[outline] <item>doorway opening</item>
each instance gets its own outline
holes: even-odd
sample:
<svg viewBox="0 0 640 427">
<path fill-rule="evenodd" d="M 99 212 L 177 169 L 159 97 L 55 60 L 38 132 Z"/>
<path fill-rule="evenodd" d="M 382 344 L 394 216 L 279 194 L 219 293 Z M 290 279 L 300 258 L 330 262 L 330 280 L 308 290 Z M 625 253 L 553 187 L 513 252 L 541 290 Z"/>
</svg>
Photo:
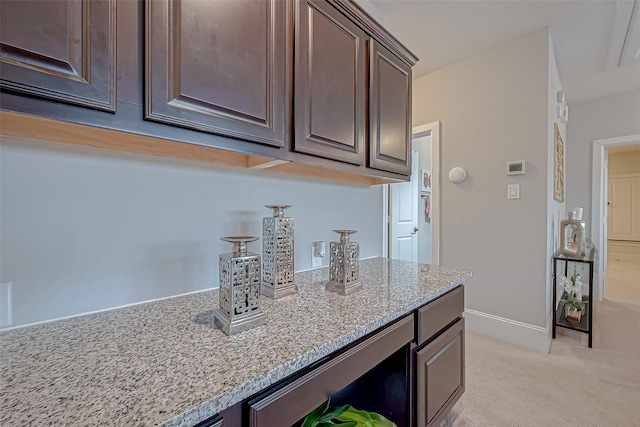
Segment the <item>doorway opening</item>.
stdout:
<svg viewBox="0 0 640 427">
<path fill-rule="evenodd" d="M 383 201 L 385 247 L 383 251 L 386 257 L 424 263 L 439 264 L 440 220 L 440 149 L 441 141 L 440 134 L 441 122 L 435 122 L 415 127 L 412 131 L 412 147 L 413 157 L 411 182 L 385 185 Z"/>
<path fill-rule="evenodd" d="M 591 231 L 592 240 L 599 250 L 599 256 L 597 262 L 597 271 L 594 294 L 596 300 L 601 301 L 608 296 L 607 287 L 609 272 L 608 261 L 612 260 L 609 256 L 609 242 L 616 242 L 616 247 L 611 248 L 619 251 L 621 246 L 628 246 L 629 242 L 633 242 L 633 236 L 623 236 L 628 227 L 628 222 L 622 221 L 625 215 L 631 215 L 630 219 L 635 219 L 628 209 L 629 205 L 622 211 L 614 211 L 614 206 L 610 205 L 611 197 L 618 197 L 633 188 L 633 184 L 629 185 L 624 183 L 616 188 L 612 187 L 609 178 L 609 166 L 610 148 L 614 154 L 617 147 L 629 147 L 640 144 L 640 134 L 629 136 L 596 140 L 593 143 L 592 186 Z M 617 267 L 612 273 L 611 280 L 622 281 L 626 280 Z M 610 232 L 613 231 L 613 239 L 609 239 Z M 618 244 L 622 237 L 625 242 Z M 610 190 L 619 194 L 609 194 Z M 615 255 L 614 260 L 620 258 Z"/>
</svg>

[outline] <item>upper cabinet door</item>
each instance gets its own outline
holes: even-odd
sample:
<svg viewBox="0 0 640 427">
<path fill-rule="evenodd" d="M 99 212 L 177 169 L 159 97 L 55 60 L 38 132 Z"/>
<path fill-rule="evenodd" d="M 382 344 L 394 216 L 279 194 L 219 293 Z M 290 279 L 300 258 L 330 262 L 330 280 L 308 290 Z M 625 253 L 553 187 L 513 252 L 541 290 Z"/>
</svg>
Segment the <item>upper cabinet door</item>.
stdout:
<svg viewBox="0 0 640 427">
<path fill-rule="evenodd" d="M 295 44 L 296 48 L 294 93 L 296 102 L 295 113 L 295 151 L 360 165 L 364 164 L 364 145 L 366 129 L 366 94 L 367 68 L 366 35 L 360 28 L 330 5 L 321 0 L 296 1 L 296 23 Z"/>
<path fill-rule="evenodd" d="M 288 33 L 290 26 L 288 1 L 276 0 L 257 1 L 251 0 L 217 1 L 183 0 L 156 0 L 147 2 L 146 72 L 146 94 L 145 117 L 155 121 L 284 148 L 290 136 L 290 90 L 288 85 L 291 65 Z"/>
<path fill-rule="evenodd" d="M 411 172 L 411 67 L 378 43 L 372 40 L 370 56 L 370 132 L 369 167 L 409 176 Z"/>
<path fill-rule="evenodd" d="M 1 0 L 0 5 L 0 50 L 1 72 L 0 87 L 27 94 L 111 112 L 116 109 L 116 66 L 115 53 L 116 39 L 115 20 L 116 0 L 17 1 Z"/>
</svg>

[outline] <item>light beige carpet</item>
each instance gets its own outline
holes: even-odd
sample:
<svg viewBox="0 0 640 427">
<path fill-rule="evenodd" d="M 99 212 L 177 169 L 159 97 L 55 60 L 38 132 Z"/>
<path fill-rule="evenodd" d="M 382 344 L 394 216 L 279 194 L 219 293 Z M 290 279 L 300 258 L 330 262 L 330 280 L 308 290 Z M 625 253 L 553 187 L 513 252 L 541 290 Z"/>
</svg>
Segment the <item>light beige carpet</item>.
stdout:
<svg viewBox="0 0 640 427">
<path fill-rule="evenodd" d="M 568 331 L 552 342 L 550 354 L 532 352 L 474 332 L 468 332 L 466 336 L 466 392 L 442 425 L 454 427 L 505 426 L 537 426 L 623 427 L 640 426 L 640 306 L 605 300 L 594 304 L 594 349 L 587 348 L 587 335 Z"/>
<path fill-rule="evenodd" d="M 607 275 L 606 298 L 610 300 L 635 304 L 640 305 L 640 263 L 635 263 L 627 261 L 616 261 L 609 258 L 607 264 Z"/>
</svg>

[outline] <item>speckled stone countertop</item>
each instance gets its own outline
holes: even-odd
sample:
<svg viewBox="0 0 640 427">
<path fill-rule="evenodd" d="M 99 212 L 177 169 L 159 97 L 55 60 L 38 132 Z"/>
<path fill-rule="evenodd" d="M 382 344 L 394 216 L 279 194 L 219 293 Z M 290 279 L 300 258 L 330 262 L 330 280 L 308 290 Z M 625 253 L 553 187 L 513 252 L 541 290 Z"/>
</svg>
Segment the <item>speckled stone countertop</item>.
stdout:
<svg viewBox="0 0 640 427">
<path fill-rule="evenodd" d="M 300 293 L 277 300 L 261 297 L 268 324 L 231 337 L 214 327 L 212 311 L 218 307 L 218 291 L 208 291 L 110 311 L 2 332 L 0 336 L 0 425 L 5 426 L 191 426 L 244 399 L 460 285 L 472 275 L 468 271 L 380 258 L 361 260 L 360 274 L 364 289 L 352 295 L 344 296 L 326 291 L 324 285 L 329 276 L 327 267 L 295 274 Z"/>
</svg>

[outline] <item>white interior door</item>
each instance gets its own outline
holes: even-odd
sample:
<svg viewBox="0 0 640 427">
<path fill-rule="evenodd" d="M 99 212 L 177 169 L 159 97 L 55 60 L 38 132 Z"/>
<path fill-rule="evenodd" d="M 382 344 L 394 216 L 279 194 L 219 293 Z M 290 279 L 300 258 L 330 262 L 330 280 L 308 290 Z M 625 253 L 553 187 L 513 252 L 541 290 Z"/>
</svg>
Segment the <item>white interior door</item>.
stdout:
<svg viewBox="0 0 640 427">
<path fill-rule="evenodd" d="M 411 181 L 402 183 L 390 184 L 389 188 L 390 208 L 390 258 L 418 262 L 418 203 L 419 199 L 418 180 L 418 153 L 413 150 L 412 157 L 412 168 Z"/>
</svg>

